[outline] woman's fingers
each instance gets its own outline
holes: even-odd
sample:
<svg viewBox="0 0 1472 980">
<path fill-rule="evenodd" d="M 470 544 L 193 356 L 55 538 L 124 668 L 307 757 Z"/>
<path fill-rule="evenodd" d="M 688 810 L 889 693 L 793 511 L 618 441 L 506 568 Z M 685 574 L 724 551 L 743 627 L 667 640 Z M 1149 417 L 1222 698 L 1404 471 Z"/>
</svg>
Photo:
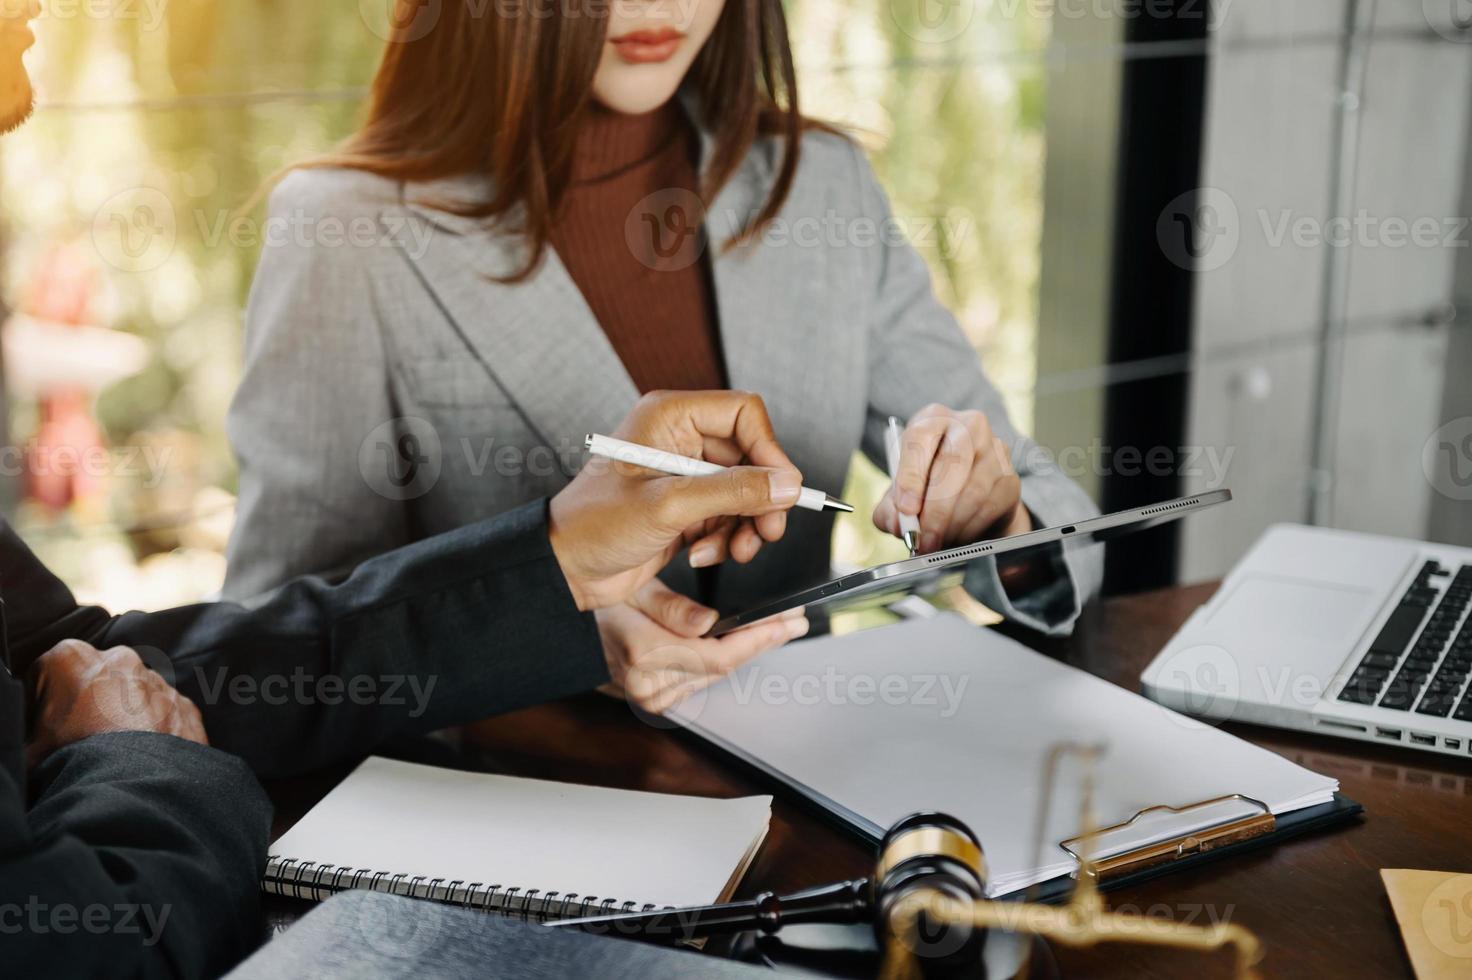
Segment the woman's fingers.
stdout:
<svg viewBox="0 0 1472 980">
<path fill-rule="evenodd" d="M 992 437 L 990 450 L 978 464 L 976 476 L 966 490 L 958 509 L 961 516 L 958 540 L 973 541 L 988 536 L 1017 512 L 1020 503 L 1021 483 L 1011 462 L 1008 446 L 999 438 Z"/>
<path fill-rule="evenodd" d="M 979 445 L 984 445 L 991 438 L 985 419 L 979 412 L 957 413 L 943 406 L 933 405 L 921 410 L 911 419 L 902 439 L 901 458 L 891 496 L 895 512 L 892 528 L 898 530 L 898 513 L 918 517 L 921 530 L 920 551 L 931 552 L 952 538 L 958 504 L 970 480 Z M 891 519 L 887 513 L 876 515 L 876 523 L 881 517 L 887 522 Z M 985 432 L 985 441 L 978 439 Z"/>
<path fill-rule="evenodd" d="M 934 404 L 915 414 L 905 431 L 898 474 L 893 486 L 875 508 L 874 523 L 881 529 L 898 535 L 901 514 L 918 516 L 921 530 L 919 549 L 923 552 L 934 551 L 946 545 L 976 540 L 999 527 L 1020 527 L 1025 523 L 1019 520 L 1020 484 L 1006 443 L 996 436 L 984 414 L 975 410 L 958 412 Z"/>
<path fill-rule="evenodd" d="M 944 429 L 934 455 L 927 481 L 922 509 L 919 516 L 921 531 L 919 549 L 923 552 L 934 552 L 949 538 L 958 503 L 972 478 L 976 455 L 975 442 L 962 419 L 952 417 L 944 420 Z"/>
<path fill-rule="evenodd" d="M 894 483 L 895 503 L 899 511 L 907 515 L 918 516 L 923 508 L 932 463 L 944 437 L 948 420 L 932 416 L 916 417 L 904 431 L 900 462 Z"/>
</svg>

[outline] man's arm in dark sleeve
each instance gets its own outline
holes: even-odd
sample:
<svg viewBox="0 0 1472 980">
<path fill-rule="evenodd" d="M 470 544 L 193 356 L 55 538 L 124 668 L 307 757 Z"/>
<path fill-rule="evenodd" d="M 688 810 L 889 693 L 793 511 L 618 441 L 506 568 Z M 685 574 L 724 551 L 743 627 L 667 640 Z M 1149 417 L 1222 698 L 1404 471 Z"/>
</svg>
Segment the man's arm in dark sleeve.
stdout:
<svg viewBox="0 0 1472 980">
<path fill-rule="evenodd" d="M 257 609 L 224 602 L 151 614 L 130 613 L 105 623 L 89 643 L 155 648 L 171 659 L 175 685 L 199 707 L 212 745 L 244 757 L 257 772 L 273 777 L 311 770 L 400 734 L 430 731 L 589 690 L 609 680 L 594 617 L 579 612 L 548 540 L 546 501 L 538 501 L 495 518 L 402 548 L 364 563 L 345 581 L 334 586 L 312 577 L 288 583 Z M 144 655 L 152 667 L 162 657 Z"/>
<path fill-rule="evenodd" d="M 141 978 L 180 978 L 217 975 L 255 946 L 259 931 L 259 884 L 270 826 L 270 803 L 242 761 L 194 743 L 159 734 L 130 732 L 93 736 L 56 751 L 32 773 L 37 802 L 28 815 L 14 781 L 0 773 L 0 941 L 6 975 Z"/>
<path fill-rule="evenodd" d="M 105 610 L 94 606 L 79 606 L 68 587 L 39 560 L 6 520 L 0 519 L 0 597 L 4 598 L 8 642 L 13 672 L 17 678 L 25 678 L 30 667 L 38 658 L 63 640 L 96 637 L 112 619 Z"/>
<path fill-rule="evenodd" d="M 362 751 L 395 734 L 430 731 L 591 689 L 609 679 L 593 616 L 578 612 L 548 539 L 545 501 L 538 501 L 489 520 L 413 544 L 366 562 L 340 585 L 309 577 L 287 584 L 256 609 L 229 603 L 200 604 L 156 613 L 130 613 L 114 618 L 95 607 L 79 607 L 63 584 L 43 566 L 7 525 L 0 529 L 0 587 L 7 599 L 13 660 L 19 673 L 62 639 L 81 639 L 101 648 L 122 644 L 138 649 L 150 666 L 174 672 L 170 680 L 199 707 L 212 745 L 244 757 L 258 773 L 274 776 L 306 771 Z"/>
</svg>

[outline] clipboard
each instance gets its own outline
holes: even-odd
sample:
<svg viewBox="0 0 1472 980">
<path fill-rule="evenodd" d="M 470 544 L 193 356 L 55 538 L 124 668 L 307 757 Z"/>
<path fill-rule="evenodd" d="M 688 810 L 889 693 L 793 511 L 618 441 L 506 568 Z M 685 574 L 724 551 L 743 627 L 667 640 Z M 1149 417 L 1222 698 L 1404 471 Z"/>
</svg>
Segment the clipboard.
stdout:
<svg viewBox="0 0 1472 980">
<path fill-rule="evenodd" d="M 1363 813 L 1362 805 L 1336 792 L 1332 801 L 1276 816 L 1262 803 L 1239 793 L 1177 808 L 1163 805 L 1143 809 L 1128 820 L 1097 832 L 1095 885 L 1102 891 L 1112 891 L 1227 857 L 1274 845 L 1300 835 L 1356 819 Z M 1180 832 L 1162 839 L 1152 834 L 1152 841 L 1113 851 L 1108 843 L 1150 822 L 1181 822 Z M 1060 901 L 1072 890 L 1075 876 L 1064 876 L 1000 897 L 1044 901 Z M 1078 837 L 1059 842 L 1059 848 L 1079 859 L 1082 839 Z"/>
<path fill-rule="evenodd" d="M 988 851 L 992 897 L 1031 893 L 1057 879 L 1074 880 L 1078 850 L 1066 839 L 1080 832 L 1081 783 L 1076 772 L 1061 781 L 1048 762 L 1059 744 L 1099 746 L 1092 770 L 1094 826 L 1104 825 L 1107 839 L 1093 857 L 1107 859 L 1106 886 L 1232 853 L 1359 812 L 1352 802 L 1335 807 L 1338 781 L 1223 731 L 1182 718 L 1128 690 L 1028 649 L 1011 639 L 945 614 L 848 635 L 810 640 L 772 652 L 668 714 L 667 720 L 697 740 L 743 762 L 764 781 L 778 784 L 872 846 L 903 810 L 934 806 L 971 823 Z M 926 689 L 913 683 L 885 701 L 879 681 L 893 674 L 931 680 L 931 695 L 946 685 L 947 697 L 920 697 Z M 869 680 L 866 690 L 843 688 L 844 677 Z M 821 689 L 824 677 L 835 678 L 832 690 Z"/>
<path fill-rule="evenodd" d="M 1107 871 L 1097 855 L 1109 852 L 1102 848 L 1094 851 L 1102 872 L 1095 882 L 1100 891 L 1114 891 L 1179 871 L 1277 844 L 1316 831 L 1352 821 L 1364 813 L 1363 805 L 1337 792 L 1331 801 L 1274 816 L 1262 802 L 1237 794 L 1182 806 L 1159 805 L 1145 808 L 1127 820 L 1101 830 L 1101 835 L 1138 827 L 1157 818 L 1183 819 L 1182 832 L 1123 850 L 1109 857 Z M 760 783 L 772 786 L 779 797 L 792 801 L 824 823 L 874 848 L 881 841 L 842 809 L 790 782 L 723 744 L 688 728 L 675 728 L 674 735 L 707 752 L 711 752 Z M 1065 875 L 997 896 L 996 900 L 1062 902 L 1074 888 L 1075 875 Z M 1077 857 L 1078 837 L 1058 842 L 1058 847 Z"/>
</svg>

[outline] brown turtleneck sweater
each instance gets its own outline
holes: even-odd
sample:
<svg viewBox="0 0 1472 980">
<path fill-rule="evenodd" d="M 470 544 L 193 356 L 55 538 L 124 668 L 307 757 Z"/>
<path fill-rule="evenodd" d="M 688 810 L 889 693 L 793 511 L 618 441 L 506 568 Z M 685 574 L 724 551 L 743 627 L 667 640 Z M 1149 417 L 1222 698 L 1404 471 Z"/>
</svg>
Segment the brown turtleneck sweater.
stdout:
<svg viewBox="0 0 1472 980">
<path fill-rule="evenodd" d="M 573 181 L 552 231 L 550 242 L 640 391 L 717 389 L 727 387 L 708 261 L 704 251 L 698 200 L 698 136 L 675 101 L 640 117 L 626 115 L 595 105 L 581 129 L 575 155 Z"/>
</svg>

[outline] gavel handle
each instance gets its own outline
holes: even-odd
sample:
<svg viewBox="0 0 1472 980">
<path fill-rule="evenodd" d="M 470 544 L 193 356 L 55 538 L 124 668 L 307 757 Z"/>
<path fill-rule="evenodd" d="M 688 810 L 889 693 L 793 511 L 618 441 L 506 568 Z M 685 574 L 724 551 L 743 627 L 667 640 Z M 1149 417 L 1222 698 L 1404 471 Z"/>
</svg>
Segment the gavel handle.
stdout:
<svg viewBox="0 0 1472 980">
<path fill-rule="evenodd" d="M 549 921 L 545 926 L 659 942 L 683 942 L 715 935 L 758 929 L 770 935 L 785 925 L 808 923 L 851 923 L 865 921 L 872 915 L 872 882 L 868 879 L 857 879 L 813 888 L 782 897 L 768 891 L 746 901 L 694 907 L 623 913 Z"/>
</svg>

